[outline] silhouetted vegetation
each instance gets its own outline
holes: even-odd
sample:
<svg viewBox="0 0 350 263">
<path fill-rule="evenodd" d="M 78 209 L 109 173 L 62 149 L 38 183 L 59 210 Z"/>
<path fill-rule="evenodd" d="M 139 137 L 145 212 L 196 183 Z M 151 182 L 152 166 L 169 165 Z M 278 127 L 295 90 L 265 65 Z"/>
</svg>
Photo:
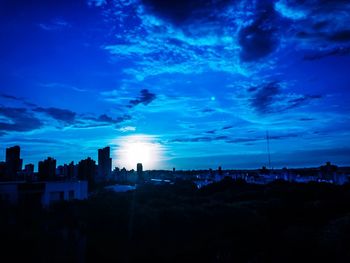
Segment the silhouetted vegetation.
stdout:
<svg viewBox="0 0 350 263">
<path fill-rule="evenodd" d="M 92 196 L 89 200 L 58 204 L 45 211 L 37 207 L 2 207 L 0 220 L 2 257 L 10 256 L 11 260 L 21 260 L 41 262 L 223 262 L 350 262 L 350 185 L 338 186 L 327 184 L 294 184 L 280 181 L 267 185 L 255 185 L 227 179 L 198 190 L 191 182 L 184 181 L 171 185 L 158 186 L 144 185 L 133 192 L 119 193 L 104 191 Z"/>
</svg>

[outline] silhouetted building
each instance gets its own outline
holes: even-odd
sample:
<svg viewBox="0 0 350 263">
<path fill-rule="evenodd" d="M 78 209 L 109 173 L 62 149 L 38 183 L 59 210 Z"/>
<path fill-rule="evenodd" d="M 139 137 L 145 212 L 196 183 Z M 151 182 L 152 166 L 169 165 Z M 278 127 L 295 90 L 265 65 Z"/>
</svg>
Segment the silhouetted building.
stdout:
<svg viewBox="0 0 350 263">
<path fill-rule="evenodd" d="M 56 171 L 56 161 L 54 158 L 48 157 L 46 160 L 42 161 L 39 162 L 38 167 L 38 174 L 39 180 L 43 181 L 47 180 L 51 180 L 55 179 Z"/>
<path fill-rule="evenodd" d="M 6 149 L 6 176 L 10 179 L 16 179 L 17 177 L 17 173 L 21 171 L 22 169 L 22 159 L 20 159 L 20 147 L 18 146 L 13 146 L 15 147 L 10 147 Z"/>
<path fill-rule="evenodd" d="M 75 167 L 74 162 L 71 162 L 71 163 L 67 165 L 67 164 L 62 165 L 58 166 L 56 170 L 56 174 L 57 176 L 62 178 L 63 179 L 71 179 L 75 177 Z"/>
<path fill-rule="evenodd" d="M 27 164 L 26 166 L 25 164 L 25 169 L 23 170 L 27 173 L 33 174 L 34 172 L 34 164 Z"/>
<path fill-rule="evenodd" d="M 91 189 L 92 188 L 95 182 L 96 172 L 96 162 L 89 157 L 87 159 L 83 160 L 82 160 L 78 163 L 77 176 L 79 180 L 87 180 L 88 182 L 89 189 Z"/>
<path fill-rule="evenodd" d="M 24 179 L 29 182 L 31 182 L 35 180 L 34 175 L 34 164 L 26 164 L 24 170 L 20 173 L 22 174 Z"/>
<path fill-rule="evenodd" d="M 6 175 L 6 162 L 0 162 L 0 180 L 4 180 Z"/>
<path fill-rule="evenodd" d="M 75 166 L 73 160 L 72 162 L 67 165 L 67 164 L 64 165 L 63 172 L 64 177 L 68 179 L 71 179 L 75 177 Z"/>
<path fill-rule="evenodd" d="M 128 177 L 127 179 L 127 171 L 125 167 L 123 167 L 120 171 L 120 178 L 123 182 L 127 181 Z"/>
<path fill-rule="evenodd" d="M 87 181 L 72 181 L 68 182 L 64 181 L 60 182 L 37 182 L 33 183 L 21 182 L 4 182 L 0 184 L 0 200 L 5 201 L 11 204 L 26 204 L 34 206 L 39 205 L 46 207 L 54 203 L 62 201 L 67 201 L 75 199 L 82 200 L 88 197 L 87 185 Z"/>
<path fill-rule="evenodd" d="M 142 163 L 137 163 L 137 173 L 138 179 L 139 181 L 143 181 L 144 180 L 143 171 L 143 167 Z"/>
<path fill-rule="evenodd" d="M 332 164 L 329 162 L 327 162 L 326 165 L 321 166 L 320 169 L 320 173 L 321 179 L 328 180 L 332 180 L 334 183 L 337 179 L 337 172 L 338 168 L 337 166 Z"/>
<path fill-rule="evenodd" d="M 112 170 L 112 158 L 110 158 L 110 147 L 106 147 L 102 149 L 99 149 L 98 152 L 98 179 L 99 181 L 103 181 L 109 178 L 110 175 Z"/>
</svg>

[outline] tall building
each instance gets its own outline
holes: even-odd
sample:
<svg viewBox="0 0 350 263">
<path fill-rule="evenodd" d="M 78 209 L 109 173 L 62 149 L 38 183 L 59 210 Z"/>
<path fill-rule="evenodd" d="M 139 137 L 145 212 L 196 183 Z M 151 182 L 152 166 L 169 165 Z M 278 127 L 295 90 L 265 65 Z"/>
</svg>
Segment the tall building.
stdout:
<svg viewBox="0 0 350 263">
<path fill-rule="evenodd" d="M 41 180 L 42 181 L 55 179 L 56 171 L 56 161 L 54 158 L 48 157 L 46 160 L 42 161 L 39 162 L 38 167 L 38 174 L 39 180 Z"/>
<path fill-rule="evenodd" d="M 33 174 L 34 172 L 34 164 L 28 164 L 24 166 L 26 167 L 25 168 L 24 171 L 29 174 Z"/>
<path fill-rule="evenodd" d="M 104 147 L 106 148 L 100 149 L 98 151 L 98 180 L 102 181 L 106 180 L 110 176 L 112 169 L 112 158 L 110 158 L 110 147 Z"/>
<path fill-rule="evenodd" d="M 75 176 L 75 166 L 73 160 L 72 162 L 67 165 L 67 164 L 64 165 L 63 172 L 65 178 L 70 179 L 74 178 Z"/>
<path fill-rule="evenodd" d="M 4 180 L 6 177 L 6 162 L 0 162 L 0 180 Z"/>
<path fill-rule="evenodd" d="M 11 179 L 16 179 L 17 175 L 17 173 L 21 171 L 22 169 L 22 164 L 23 160 L 21 159 L 20 158 L 20 147 L 18 146 L 14 146 L 6 149 L 6 176 Z"/>
<path fill-rule="evenodd" d="M 89 189 L 91 189 L 91 188 L 95 182 L 96 168 L 96 162 L 89 157 L 89 158 L 80 161 L 77 166 L 78 168 L 77 176 L 79 180 L 87 180 Z"/>
<path fill-rule="evenodd" d="M 20 173 L 23 175 L 23 179 L 24 179 L 29 182 L 33 181 L 35 179 L 34 176 L 34 164 L 26 164 L 24 170 Z"/>
<path fill-rule="evenodd" d="M 143 176 L 143 167 L 142 163 L 137 163 L 137 173 L 138 179 L 139 181 L 143 181 L 144 177 Z"/>
</svg>

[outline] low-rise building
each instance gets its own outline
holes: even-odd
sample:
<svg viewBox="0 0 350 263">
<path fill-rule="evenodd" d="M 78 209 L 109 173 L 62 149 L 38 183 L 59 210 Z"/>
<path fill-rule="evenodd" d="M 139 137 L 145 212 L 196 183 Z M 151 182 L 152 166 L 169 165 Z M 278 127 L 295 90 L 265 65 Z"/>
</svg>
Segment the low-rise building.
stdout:
<svg viewBox="0 0 350 263">
<path fill-rule="evenodd" d="M 46 182 L 42 182 L 28 183 L 24 181 L 16 182 L 0 182 L 0 199 L 2 202 L 6 202 L 10 204 L 23 204 L 42 205 L 44 208 L 56 202 L 74 200 L 74 199 L 81 200 L 87 199 L 88 195 L 88 186 L 87 181 L 60 181 L 56 182 L 52 181 Z"/>
</svg>

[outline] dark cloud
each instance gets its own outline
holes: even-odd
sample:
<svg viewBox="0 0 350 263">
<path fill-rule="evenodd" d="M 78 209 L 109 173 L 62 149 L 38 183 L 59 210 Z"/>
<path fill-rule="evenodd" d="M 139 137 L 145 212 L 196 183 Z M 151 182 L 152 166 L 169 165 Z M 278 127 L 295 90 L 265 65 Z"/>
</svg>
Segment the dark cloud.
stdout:
<svg viewBox="0 0 350 263">
<path fill-rule="evenodd" d="M 237 138 L 229 140 L 228 139 L 227 143 L 241 143 L 254 142 L 259 141 L 264 139 L 262 138 Z"/>
<path fill-rule="evenodd" d="M 202 113 L 208 113 L 215 112 L 215 110 L 210 108 L 206 108 L 202 110 Z"/>
<path fill-rule="evenodd" d="M 15 96 L 10 95 L 6 94 L 0 94 L 0 97 L 7 99 L 15 100 L 18 101 L 22 101 L 22 99 Z"/>
<path fill-rule="evenodd" d="M 135 106 L 139 104 L 142 104 L 147 105 L 152 102 L 152 101 L 156 99 L 156 95 L 150 92 L 146 89 L 142 89 L 140 92 L 140 96 L 136 99 L 134 100 L 130 100 L 129 102 L 129 106 L 130 108 Z"/>
<path fill-rule="evenodd" d="M 320 95 L 305 95 L 294 99 L 290 99 L 286 101 L 286 104 L 283 110 L 285 110 L 295 108 L 304 104 L 310 101 L 310 100 L 319 99 L 323 97 Z"/>
<path fill-rule="evenodd" d="M 243 28 L 239 33 L 238 38 L 241 49 L 240 57 L 242 61 L 248 62 L 257 60 L 264 57 L 268 55 L 275 50 L 278 45 L 279 41 L 278 34 L 278 30 L 276 21 L 277 16 L 271 3 L 266 2 L 266 3 L 258 5 L 258 8 L 255 20 L 252 24 L 248 26 Z"/>
<path fill-rule="evenodd" d="M 108 123 L 114 122 L 113 118 L 105 114 L 100 115 L 97 119 L 98 121 L 103 122 L 110 122 Z"/>
<path fill-rule="evenodd" d="M 228 143 L 248 143 L 260 141 L 264 141 L 266 140 L 266 136 L 258 136 L 256 137 L 250 137 L 230 139 L 231 140 L 225 141 Z M 279 140 L 291 138 L 295 138 L 299 136 L 299 134 L 295 133 L 287 133 L 289 134 L 271 135 L 270 134 L 269 139 L 272 140 Z"/>
<path fill-rule="evenodd" d="M 307 54 L 304 56 L 304 60 L 310 60 L 310 61 L 319 59 L 330 56 L 345 56 L 350 54 L 350 46 L 345 46 L 347 47 L 337 47 L 330 50 L 318 52 L 311 54 Z"/>
<path fill-rule="evenodd" d="M 115 124 L 123 122 L 131 119 L 131 116 L 126 114 L 123 115 L 114 119 L 112 117 L 105 114 L 103 114 L 98 117 L 97 118 L 93 117 L 86 118 L 86 119 L 91 120 L 95 122 L 102 123 L 107 123 L 111 124 L 115 123 Z"/>
<path fill-rule="evenodd" d="M 36 107 L 36 105 L 27 101 L 23 98 L 22 98 L 8 94 L 0 94 L 0 97 L 10 100 L 13 100 L 18 101 L 22 103 L 27 106 L 32 107 Z"/>
<path fill-rule="evenodd" d="M 330 41 L 341 42 L 345 42 L 350 41 L 350 30 L 341 30 L 343 31 L 338 31 L 331 34 L 328 38 Z"/>
<path fill-rule="evenodd" d="M 263 86 L 254 93 L 253 98 L 251 98 L 251 105 L 257 112 L 262 113 L 267 113 L 273 111 L 272 106 L 275 102 L 277 98 L 277 97 L 281 92 L 281 88 L 278 82 L 272 82 L 265 85 Z"/>
<path fill-rule="evenodd" d="M 34 116 L 24 108 L 1 107 L 0 108 L 0 116 L 7 119 L 7 121 L 0 121 L 0 133 L 4 134 L 4 133 L 12 131 L 16 131 L 21 132 L 34 130 L 39 128 L 42 126 L 42 122 L 37 118 Z"/>
<path fill-rule="evenodd" d="M 184 138 L 177 138 L 170 141 L 171 142 L 205 142 L 218 141 L 227 140 L 230 138 L 227 136 L 217 136 L 213 137 L 207 136 L 198 136 L 200 137 Z"/>
<path fill-rule="evenodd" d="M 36 107 L 38 108 L 33 109 L 33 111 L 38 112 L 44 113 L 53 118 L 59 121 L 66 122 L 64 123 L 70 124 L 74 123 L 76 115 L 76 113 L 72 111 L 65 109 L 56 108 L 52 107 L 48 108 Z"/>
<path fill-rule="evenodd" d="M 212 141 L 212 138 L 210 137 L 204 136 L 202 137 L 186 138 L 177 138 L 170 141 L 171 142 L 207 142 Z"/>
<path fill-rule="evenodd" d="M 224 130 L 225 130 L 233 128 L 233 126 L 231 125 L 227 125 L 229 126 L 225 126 L 221 129 Z"/>
<path fill-rule="evenodd" d="M 229 4 L 237 1 L 229 0 L 165 0 L 140 0 L 143 4 L 147 11 L 161 18 L 174 24 L 179 25 L 195 20 L 209 20 L 214 18 L 216 13 L 224 8 Z"/>
<path fill-rule="evenodd" d="M 301 106 L 306 104 L 313 100 L 322 98 L 322 95 L 296 95 L 284 94 L 280 85 L 278 81 L 274 81 L 263 85 L 256 90 L 255 92 L 251 92 L 252 96 L 250 99 L 250 105 L 257 113 L 264 114 L 277 112 L 281 112 Z"/>
<path fill-rule="evenodd" d="M 97 117 L 84 117 L 79 120 L 76 120 L 74 126 L 76 128 L 88 128 L 101 127 L 115 125 L 115 127 L 119 127 L 116 125 L 133 118 L 129 115 L 125 114 L 116 118 L 111 118 L 113 117 L 106 115 L 108 114 L 103 114 Z"/>
<path fill-rule="evenodd" d="M 218 136 L 213 139 L 215 140 L 226 140 L 230 138 L 227 136 L 221 135 L 223 136 Z"/>
<path fill-rule="evenodd" d="M 123 122 L 129 120 L 133 119 L 132 118 L 132 116 L 127 114 L 123 114 L 125 115 L 119 117 L 115 120 L 117 120 L 117 122 Z"/>
<path fill-rule="evenodd" d="M 300 118 L 299 121 L 312 121 L 316 119 L 313 118 Z"/>
</svg>

